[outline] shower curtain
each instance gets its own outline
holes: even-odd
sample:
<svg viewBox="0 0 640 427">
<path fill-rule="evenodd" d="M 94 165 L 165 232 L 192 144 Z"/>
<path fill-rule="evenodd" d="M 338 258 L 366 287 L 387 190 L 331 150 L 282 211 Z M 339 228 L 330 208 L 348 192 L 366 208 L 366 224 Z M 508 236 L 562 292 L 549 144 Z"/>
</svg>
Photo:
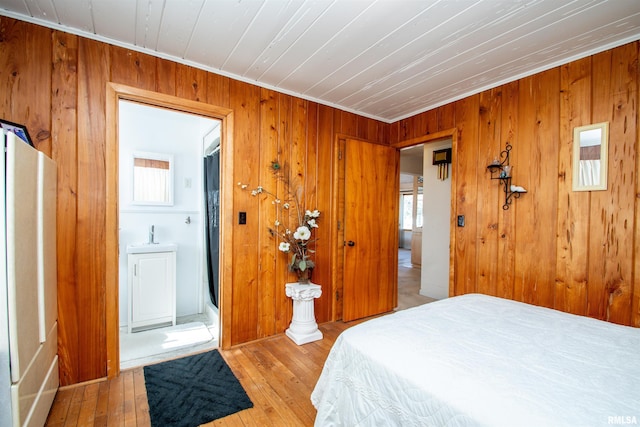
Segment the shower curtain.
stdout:
<svg viewBox="0 0 640 427">
<path fill-rule="evenodd" d="M 220 196 L 220 151 L 218 150 L 208 155 L 204 159 L 204 172 L 205 178 L 204 187 L 205 195 L 206 217 L 205 231 L 207 268 L 210 298 L 214 306 L 218 307 L 219 289 L 219 230 Z"/>
</svg>

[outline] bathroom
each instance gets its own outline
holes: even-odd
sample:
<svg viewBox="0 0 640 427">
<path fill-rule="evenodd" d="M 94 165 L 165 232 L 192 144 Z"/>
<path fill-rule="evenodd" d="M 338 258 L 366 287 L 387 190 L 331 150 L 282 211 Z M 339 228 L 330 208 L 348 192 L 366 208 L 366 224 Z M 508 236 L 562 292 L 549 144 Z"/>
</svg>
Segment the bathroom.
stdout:
<svg viewBox="0 0 640 427">
<path fill-rule="evenodd" d="M 207 348 L 217 347 L 219 330 L 218 309 L 211 301 L 207 268 L 203 157 L 220 144 L 219 121 L 187 113 L 121 100 L 119 107 L 119 309 L 121 370 Z M 170 243 L 175 245 L 175 293 L 162 290 L 154 298 L 172 298 L 171 304 L 177 324 L 165 321 L 130 329 L 132 307 L 129 303 L 129 275 L 131 248 L 137 246 L 150 247 L 154 250 L 164 251 Z M 160 170 L 142 169 L 159 175 L 152 175 L 149 180 L 155 184 L 166 179 L 159 200 L 152 195 L 148 200 L 140 196 L 140 167 L 140 161 L 166 165 Z M 137 305 L 133 297 L 132 304 Z"/>
</svg>

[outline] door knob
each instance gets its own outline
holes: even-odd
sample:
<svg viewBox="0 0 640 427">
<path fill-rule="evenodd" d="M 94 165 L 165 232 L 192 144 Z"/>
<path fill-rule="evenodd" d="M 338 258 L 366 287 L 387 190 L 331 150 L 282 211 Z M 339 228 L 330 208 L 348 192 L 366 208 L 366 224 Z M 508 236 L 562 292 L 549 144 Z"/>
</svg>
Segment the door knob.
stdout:
<svg viewBox="0 0 640 427">
<path fill-rule="evenodd" d="M 350 242 L 349 240 L 346 244 L 351 247 L 355 246 L 355 242 L 350 240 Z"/>
</svg>

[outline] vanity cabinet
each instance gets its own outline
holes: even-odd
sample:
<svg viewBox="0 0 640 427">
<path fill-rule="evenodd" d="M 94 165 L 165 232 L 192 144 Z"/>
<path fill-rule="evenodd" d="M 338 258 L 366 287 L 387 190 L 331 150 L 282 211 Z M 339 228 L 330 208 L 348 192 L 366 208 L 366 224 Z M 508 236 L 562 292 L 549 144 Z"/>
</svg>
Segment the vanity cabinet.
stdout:
<svg viewBox="0 0 640 427">
<path fill-rule="evenodd" d="M 128 253 L 128 287 L 129 291 L 128 306 L 128 330 L 129 334 L 137 329 L 157 326 L 176 325 L 176 254 L 174 250 L 164 252 L 142 253 Z"/>
</svg>

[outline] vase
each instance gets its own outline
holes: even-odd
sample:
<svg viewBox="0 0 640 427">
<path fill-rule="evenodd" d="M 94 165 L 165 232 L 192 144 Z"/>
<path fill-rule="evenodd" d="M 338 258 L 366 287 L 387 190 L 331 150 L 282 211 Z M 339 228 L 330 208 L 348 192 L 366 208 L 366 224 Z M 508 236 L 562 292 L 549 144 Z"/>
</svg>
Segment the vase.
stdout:
<svg viewBox="0 0 640 427">
<path fill-rule="evenodd" d="M 312 270 L 311 268 L 307 268 L 304 270 L 296 270 L 296 274 L 298 279 L 298 283 L 303 284 L 309 284 L 311 280 Z"/>
</svg>

